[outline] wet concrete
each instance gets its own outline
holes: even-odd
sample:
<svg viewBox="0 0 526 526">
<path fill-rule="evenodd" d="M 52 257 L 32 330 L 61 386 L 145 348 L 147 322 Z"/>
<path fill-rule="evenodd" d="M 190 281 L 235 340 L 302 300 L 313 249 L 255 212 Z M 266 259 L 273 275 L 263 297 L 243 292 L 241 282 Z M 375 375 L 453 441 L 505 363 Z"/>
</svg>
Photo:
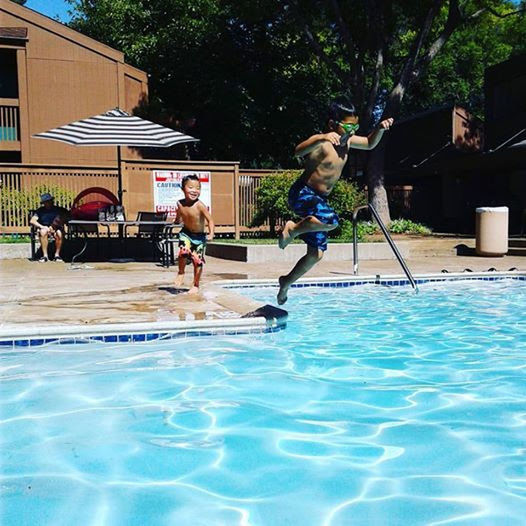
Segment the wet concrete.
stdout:
<svg viewBox="0 0 526 526">
<path fill-rule="evenodd" d="M 260 305 L 225 289 L 215 287 L 210 283 L 217 280 L 269 278 L 274 279 L 290 270 L 291 264 L 279 261 L 264 265 L 222 260 L 208 257 L 203 276 L 203 286 L 200 294 L 192 295 L 174 287 L 175 268 L 165 269 L 153 263 L 91 263 L 73 268 L 67 263 L 41 263 L 22 260 L 0 260 L 0 328 L 15 325 L 83 324 L 226 318 L 243 316 Z M 467 268 L 480 271 L 493 267 L 499 270 L 507 270 L 513 267 L 526 271 L 526 257 L 508 256 L 497 258 L 452 255 L 416 258 L 406 261 L 413 273 L 433 273 L 446 269 L 452 272 Z M 401 274 L 401 269 L 394 259 L 360 262 L 360 275 L 383 274 Z M 352 271 L 352 262 L 322 262 L 305 277 L 337 276 L 350 275 Z M 188 267 L 186 280 L 189 287 L 191 281 L 191 269 Z"/>
</svg>

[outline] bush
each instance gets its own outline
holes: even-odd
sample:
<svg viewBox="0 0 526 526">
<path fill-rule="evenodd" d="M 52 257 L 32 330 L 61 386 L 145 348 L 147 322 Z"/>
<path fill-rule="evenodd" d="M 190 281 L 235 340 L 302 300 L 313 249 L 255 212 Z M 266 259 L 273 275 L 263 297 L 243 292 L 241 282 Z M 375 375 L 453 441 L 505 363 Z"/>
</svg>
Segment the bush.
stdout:
<svg viewBox="0 0 526 526">
<path fill-rule="evenodd" d="M 392 221 L 389 227 L 389 231 L 393 234 L 415 234 L 426 235 L 431 233 L 431 230 L 424 225 L 405 219 L 397 219 Z M 381 234 L 381 230 L 375 221 L 359 221 L 357 224 L 357 235 L 358 241 L 364 241 L 366 237 L 376 234 Z M 353 235 L 352 220 L 343 220 L 341 223 L 341 230 L 339 228 L 340 238 L 347 241 L 352 241 Z"/>
<path fill-rule="evenodd" d="M 259 187 L 256 191 L 256 212 L 250 226 L 261 226 L 268 220 L 270 224 L 270 230 L 273 235 L 275 232 L 275 227 L 277 223 L 291 219 L 295 216 L 288 206 L 288 192 L 291 186 L 300 175 L 302 171 L 294 170 L 287 170 L 274 175 L 267 176 L 263 178 Z"/>
<path fill-rule="evenodd" d="M 365 240 L 366 236 L 378 233 L 380 230 L 378 226 L 374 222 L 370 221 L 359 221 L 357 224 L 357 239 L 360 243 Z M 349 241 L 353 241 L 353 228 L 352 221 L 344 219 L 341 223 L 340 235 L 339 236 L 342 240 Z"/>
<path fill-rule="evenodd" d="M 30 242 L 30 237 L 25 235 L 13 234 L 9 235 L 3 234 L 5 235 L 0 235 L 0 244 L 9 244 L 26 243 Z"/>
<path fill-rule="evenodd" d="M 430 234 L 431 230 L 424 225 L 412 221 L 407 219 L 397 219 L 392 221 L 389 227 L 390 232 L 396 234 Z"/>
<path fill-rule="evenodd" d="M 273 235 L 277 223 L 295 218 L 294 214 L 288 207 L 288 194 L 290 187 L 302 172 L 297 170 L 288 170 L 263 178 L 260 186 L 256 191 L 256 213 L 250 226 L 260 226 L 268 220 L 270 224 L 270 230 Z M 366 194 L 359 190 L 356 185 L 350 182 L 341 180 L 336 183 L 328 199 L 330 204 L 339 216 L 342 222 L 352 220 L 352 213 L 354 208 L 366 203 Z M 331 237 L 339 237 L 342 229 L 340 228 L 331 232 Z"/>
<path fill-rule="evenodd" d="M 26 189 L 1 188 L 0 197 L 0 201 L 1 221 L 4 226 L 7 222 L 7 217 L 10 212 L 13 216 L 15 211 L 18 216 L 23 218 L 27 217 L 29 210 L 33 210 L 41 206 L 40 201 L 41 194 L 46 193 L 50 193 L 54 196 L 56 205 L 69 209 L 77 193 L 57 185 L 50 185 L 42 184 Z"/>
</svg>

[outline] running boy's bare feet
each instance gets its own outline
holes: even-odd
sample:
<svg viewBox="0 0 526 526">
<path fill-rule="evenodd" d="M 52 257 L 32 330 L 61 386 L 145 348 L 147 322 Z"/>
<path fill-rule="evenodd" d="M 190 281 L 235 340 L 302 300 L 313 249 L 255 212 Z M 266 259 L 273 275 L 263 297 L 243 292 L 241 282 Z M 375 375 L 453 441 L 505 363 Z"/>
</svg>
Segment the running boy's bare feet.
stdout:
<svg viewBox="0 0 526 526">
<path fill-rule="evenodd" d="M 280 287 L 279 291 L 277 295 L 277 301 L 279 305 L 283 305 L 287 300 L 288 289 L 290 285 L 286 283 L 286 278 L 285 276 L 281 276 L 280 278 L 279 276 L 279 283 Z"/>
<path fill-rule="evenodd" d="M 195 286 L 193 286 L 189 289 L 188 294 L 194 295 L 199 293 L 199 288 Z"/>
<path fill-rule="evenodd" d="M 295 225 L 294 221 L 288 220 L 284 226 L 279 237 L 278 245 L 280 249 L 285 249 L 288 245 L 294 238 L 291 233 L 291 230 Z"/>
<path fill-rule="evenodd" d="M 177 288 L 181 288 L 183 284 L 184 280 L 184 274 L 178 274 L 175 280 L 175 287 Z"/>
</svg>

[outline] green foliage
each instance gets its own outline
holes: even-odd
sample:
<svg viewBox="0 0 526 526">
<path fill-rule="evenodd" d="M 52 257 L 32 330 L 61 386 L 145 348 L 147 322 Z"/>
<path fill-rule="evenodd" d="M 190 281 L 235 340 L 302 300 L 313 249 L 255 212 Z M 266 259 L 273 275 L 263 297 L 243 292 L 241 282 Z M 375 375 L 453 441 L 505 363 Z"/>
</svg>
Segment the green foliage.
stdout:
<svg viewBox="0 0 526 526">
<path fill-rule="evenodd" d="M 386 23 L 382 32 L 371 15 L 375 2 L 338 2 L 343 22 L 350 34 L 350 45 L 339 31 L 332 2 L 302 2 L 281 0 L 69 0 L 74 8 L 72 27 L 125 53 L 127 61 L 149 73 L 150 104 L 151 118 L 174 125 L 182 125 L 196 116 L 196 127 L 185 130 L 201 139 L 195 157 L 224 160 L 238 159 L 247 167 L 267 167 L 292 166 L 292 146 L 323 128 L 328 101 L 343 93 L 351 96 L 362 111 L 371 89 L 375 73 L 377 36 L 381 36 L 386 44 L 378 93 L 388 93 L 397 82 L 402 68 L 432 2 L 417 0 L 385 2 L 381 18 Z M 468 104 L 480 114 L 484 68 L 526 50 L 526 18 L 520 15 L 501 18 L 486 12 L 459 26 L 422 75 L 405 90 L 401 116 L 406 115 L 454 100 Z M 518 9 L 511 0 L 465 0 L 461 9 L 463 14 L 470 15 L 488 5 L 496 11 L 509 12 Z M 444 1 L 416 63 L 444 28 L 449 2 Z M 327 60 L 321 60 L 310 46 L 304 30 L 307 25 Z M 363 73 L 363 78 L 354 89 L 349 88 Z M 354 63 L 355 57 L 363 58 L 360 64 Z"/>
<path fill-rule="evenodd" d="M 359 189 L 357 185 L 349 181 L 345 181 L 340 179 L 333 188 L 328 200 L 331 206 L 335 209 L 341 220 L 352 220 L 353 211 L 356 207 L 364 205 L 367 203 L 366 193 Z"/>
<path fill-rule="evenodd" d="M 44 193 L 50 193 L 55 197 L 54 201 L 57 206 L 61 206 L 67 209 L 71 208 L 72 203 L 77 193 L 57 185 L 41 184 L 28 189 L 24 189 L 2 188 L 0 195 L 0 210 L 5 213 L 17 214 L 20 217 L 26 217 L 30 210 L 34 210 L 40 207 L 40 196 Z"/>
<path fill-rule="evenodd" d="M 20 5 L 26 5 L 24 4 L 28 1 L 26 0 L 10 0 Z"/>
<path fill-rule="evenodd" d="M 270 221 L 271 232 L 273 232 L 277 222 L 291 219 L 295 217 L 288 205 L 288 194 L 290 187 L 300 175 L 302 171 L 288 170 L 264 178 L 256 192 L 256 213 L 252 222 L 251 226 L 261 226 L 266 220 Z M 366 197 L 364 192 L 358 189 L 353 182 L 339 180 L 333 189 L 328 200 L 339 216 L 342 222 L 351 220 L 353 209 L 366 203 Z M 339 237 L 341 229 L 337 229 L 331 232 L 331 237 Z"/>
<path fill-rule="evenodd" d="M 26 243 L 30 242 L 30 237 L 28 236 L 16 234 L 6 235 L 5 233 L 4 235 L 0 235 L 0 244 L 9 244 Z"/>
<path fill-rule="evenodd" d="M 379 227 L 374 223 L 370 221 L 358 221 L 357 226 L 357 240 L 360 242 L 366 241 L 368 236 L 380 232 Z M 344 219 L 341 223 L 341 227 L 338 233 L 337 237 L 343 240 L 348 242 L 353 240 L 353 226 L 351 220 Z"/>
<path fill-rule="evenodd" d="M 431 234 L 431 230 L 424 225 L 412 221 L 407 219 L 394 219 L 389 226 L 389 231 L 393 234 L 408 234 L 427 235 Z M 367 241 L 367 237 L 377 234 L 381 234 L 381 230 L 375 221 L 359 221 L 357 224 L 357 238 L 359 242 Z M 341 229 L 337 237 L 347 241 L 352 241 L 353 237 L 353 232 L 352 221 L 348 220 L 344 220 L 341 225 Z"/>
<path fill-rule="evenodd" d="M 267 176 L 263 178 L 259 187 L 256 191 L 256 212 L 251 224 L 251 226 L 260 226 L 269 220 L 271 232 L 274 232 L 277 221 L 283 221 L 293 218 L 293 213 L 288 206 L 288 191 L 295 180 L 300 176 L 301 172 L 296 170 L 290 170 Z"/>
<path fill-rule="evenodd" d="M 389 226 L 390 232 L 396 234 L 419 234 L 426 235 L 431 233 L 431 230 L 423 224 L 417 223 L 407 219 L 396 219 L 391 222 Z"/>
</svg>

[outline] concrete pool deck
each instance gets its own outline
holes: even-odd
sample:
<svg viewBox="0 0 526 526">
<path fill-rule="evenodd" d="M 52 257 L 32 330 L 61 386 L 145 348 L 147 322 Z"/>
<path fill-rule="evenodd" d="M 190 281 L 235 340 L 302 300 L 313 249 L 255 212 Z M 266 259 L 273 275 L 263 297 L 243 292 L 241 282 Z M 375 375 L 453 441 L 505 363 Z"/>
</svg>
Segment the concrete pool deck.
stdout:
<svg viewBox="0 0 526 526">
<path fill-rule="evenodd" d="M 153 263 L 84 263 L 74 270 L 66 263 L 41 263 L 24 260 L 0 260 L 0 328 L 54 325 L 67 325 L 167 321 L 186 321 L 236 318 L 249 312 L 260 305 L 232 292 L 213 285 L 214 280 L 276 278 L 290 270 L 291 264 L 286 262 L 276 262 L 271 265 L 245 263 L 208 257 L 204 272 L 202 292 L 194 297 L 173 288 L 176 267 L 165 269 Z M 508 256 L 497 258 L 466 256 L 408 258 L 407 263 L 413 274 L 436 273 L 444 269 L 458 272 L 468 268 L 477 271 L 485 271 L 492 267 L 502 271 L 515 267 L 520 270 L 526 270 L 526 257 Z M 352 261 L 323 261 L 305 277 L 341 277 L 352 274 Z M 360 261 L 360 275 L 403 274 L 400 266 L 393 260 Z M 190 283 L 192 272 L 188 266 L 186 282 Z"/>
</svg>

